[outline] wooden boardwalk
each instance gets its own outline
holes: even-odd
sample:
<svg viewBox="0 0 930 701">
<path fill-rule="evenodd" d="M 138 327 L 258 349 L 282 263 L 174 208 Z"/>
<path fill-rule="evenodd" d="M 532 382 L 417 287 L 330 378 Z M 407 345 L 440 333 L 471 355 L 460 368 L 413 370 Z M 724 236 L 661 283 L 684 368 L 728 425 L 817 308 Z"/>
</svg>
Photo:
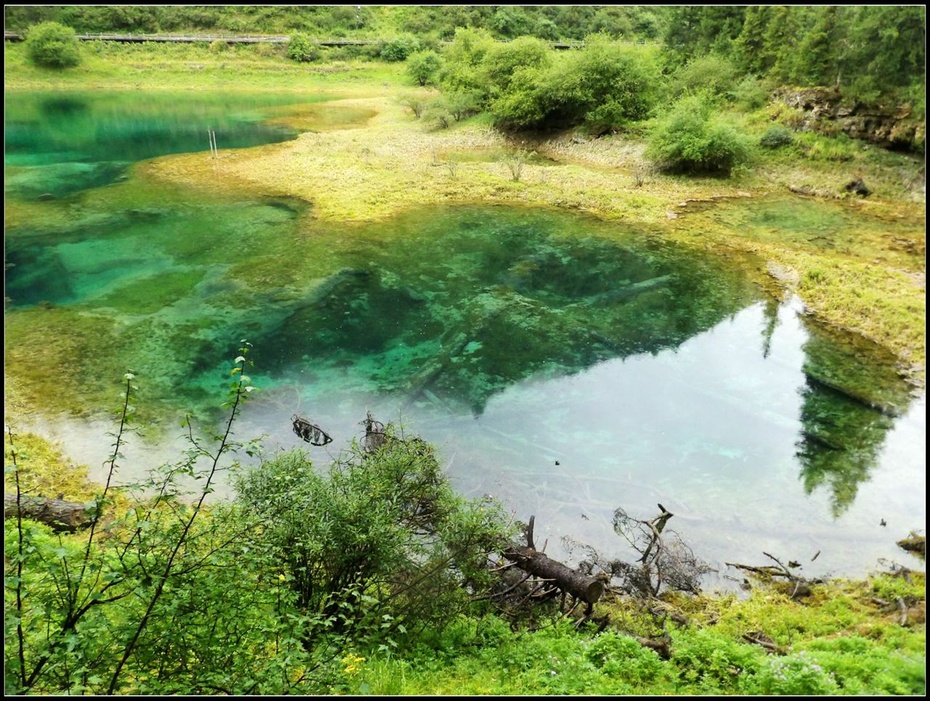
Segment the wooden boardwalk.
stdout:
<svg viewBox="0 0 930 701">
<path fill-rule="evenodd" d="M 166 43 L 212 43 L 218 41 L 230 44 L 287 44 L 290 40 L 290 36 L 261 35 L 191 34 L 77 34 L 76 39 L 83 41 L 108 41 L 124 43 L 143 43 L 147 42 Z M 316 41 L 317 45 L 333 47 L 375 45 L 384 41 L 380 39 L 321 39 Z M 556 41 L 549 44 L 555 49 L 570 49 L 584 47 L 584 41 Z M 16 32 L 5 31 L 5 41 L 16 42 L 24 40 L 24 35 Z"/>
<path fill-rule="evenodd" d="M 233 44 L 255 44 L 259 43 L 286 44 L 290 41 L 290 36 L 256 35 L 225 35 L 221 34 L 205 35 L 132 34 L 104 34 L 77 34 L 76 39 L 83 41 L 108 41 L 124 43 L 143 43 L 147 42 L 166 43 L 211 43 L 217 41 Z M 321 46 L 335 46 L 370 45 L 378 43 L 377 40 L 339 39 L 326 39 L 318 41 Z M 5 32 L 5 41 L 19 42 L 25 39 L 23 35 L 13 32 Z"/>
</svg>

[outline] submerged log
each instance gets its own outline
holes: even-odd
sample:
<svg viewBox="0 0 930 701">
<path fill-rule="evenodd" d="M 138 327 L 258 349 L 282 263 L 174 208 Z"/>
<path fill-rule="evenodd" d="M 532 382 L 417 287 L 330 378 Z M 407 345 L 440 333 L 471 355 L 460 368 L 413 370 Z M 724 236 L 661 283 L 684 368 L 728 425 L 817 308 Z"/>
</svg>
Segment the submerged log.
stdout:
<svg viewBox="0 0 930 701">
<path fill-rule="evenodd" d="M 604 305 L 632 298 L 644 293 L 667 285 L 674 277 L 669 274 L 659 276 L 620 286 L 612 290 L 593 296 L 586 301 L 587 304 L 596 305 Z"/>
<path fill-rule="evenodd" d="M 93 504 L 74 502 L 39 497 L 21 496 L 18 509 L 16 495 L 10 494 L 4 494 L 4 519 L 14 518 L 19 514 L 24 518 L 41 522 L 49 526 L 57 532 L 71 532 L 90 527 L 93 522 Z"/>
</svg>

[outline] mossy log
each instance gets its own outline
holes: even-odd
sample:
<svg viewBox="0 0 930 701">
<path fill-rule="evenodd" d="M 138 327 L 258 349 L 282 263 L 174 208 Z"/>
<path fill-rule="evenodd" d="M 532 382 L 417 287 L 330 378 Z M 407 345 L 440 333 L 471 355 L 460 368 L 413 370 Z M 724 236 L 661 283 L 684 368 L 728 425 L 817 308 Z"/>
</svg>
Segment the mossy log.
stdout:
<svg viewBox="0 0 930 701">
<path fill-rule="evenodd" d="M 630 299 L 647 292 L 667 286 L 673 279 L 673 275 L 667 274 L 632 283 L 622 284 L 609 291 L 592 296 L 576 304 L 596 306 L 603 306 Z"/>
<path fill-rule="evenodd" d="M 38 497 L 24 496 L 20 497 L 18 506 L 16 494 L 4 494 L 4 519 L 15 518 L 19 513 L 24 518 L 37 521 L 47 525 L 57 532 L 74 532 L 89 527 L 93 522 L 92 512 L 93 504 L 74 502 Z"/>
</svg>

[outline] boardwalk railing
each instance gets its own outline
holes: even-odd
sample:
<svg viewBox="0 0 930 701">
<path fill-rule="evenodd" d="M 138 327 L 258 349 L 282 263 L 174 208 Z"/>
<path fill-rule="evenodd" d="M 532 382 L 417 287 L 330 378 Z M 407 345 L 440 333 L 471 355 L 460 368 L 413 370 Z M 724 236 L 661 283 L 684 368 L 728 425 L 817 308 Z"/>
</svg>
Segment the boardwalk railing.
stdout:
<svg viewBox="0 0 930 701">
<path fill-rule="evenodd" d="M 147 42 L 170 43 L 211 43 L 217 41 L 233 44 L 287 44 L 290 40 L 290 36 L 257 35 L 227 35 L 221 34 L 199 35 L 139 34 L 100 34 L 77 34 L 76 39 L 83 41 L 108 41 L 126 43 L 143 43 Z M 339 47 L 344 46 L 369 46 L 381 43 L 381 39 L 322 39 L 315 42 L 321 46 Z M 575 49 L 584 47 L 584 42 L 579 40 L 550 41 L 551 46 L 556 49 Z M 18 42 L 25 38 L 21 33 L 5 31 L 4 41 Z"/>
</svg>

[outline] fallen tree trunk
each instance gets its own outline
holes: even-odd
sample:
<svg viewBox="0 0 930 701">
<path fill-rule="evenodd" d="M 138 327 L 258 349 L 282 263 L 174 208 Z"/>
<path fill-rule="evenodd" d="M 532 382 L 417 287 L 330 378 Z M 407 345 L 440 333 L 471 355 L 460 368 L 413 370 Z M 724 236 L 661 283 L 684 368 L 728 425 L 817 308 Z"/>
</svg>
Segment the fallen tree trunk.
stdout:
<svg viewBox="0 0 930 701">
<path fill-rule="evenodd" d="M 533 541 L 533 529 L 534 517 L 531 517 L 527 529 L 527 546 L 512 545 L 502 556 L 515 563 L 515 566 L 527 573 L 547 581 L 555 588 L 588 604 L 588 614 L 605 591 L 609 577 L 584 575 L 536 550 Z"/>
<path fill-rule="evenodd" d="M 548 580 L 556 587 L 580 600 L 592 605 L 600 599 L 605 590 L 605 583 L 602 578 L 584 575 L 536 550 L 528 547 L 521 547 L 511 549 L 504 553 L 504 557 L 514 562 L 517 567 L 530 574 L 540 578 Z"/>
<path fill-rule="evenodd" d="M 93 524 L 92 511 L 92 505 L 78 502 L 71 502 L 55 499 L 25 496 L 20 497 L 18 508 L 16 495 L 4 494 L 4 519 L 15 518 L 18 514 L 27 519 L 38 521 L 47 525 L 57 532 L 73 532 L 88 527 Z"/>
</svg>

